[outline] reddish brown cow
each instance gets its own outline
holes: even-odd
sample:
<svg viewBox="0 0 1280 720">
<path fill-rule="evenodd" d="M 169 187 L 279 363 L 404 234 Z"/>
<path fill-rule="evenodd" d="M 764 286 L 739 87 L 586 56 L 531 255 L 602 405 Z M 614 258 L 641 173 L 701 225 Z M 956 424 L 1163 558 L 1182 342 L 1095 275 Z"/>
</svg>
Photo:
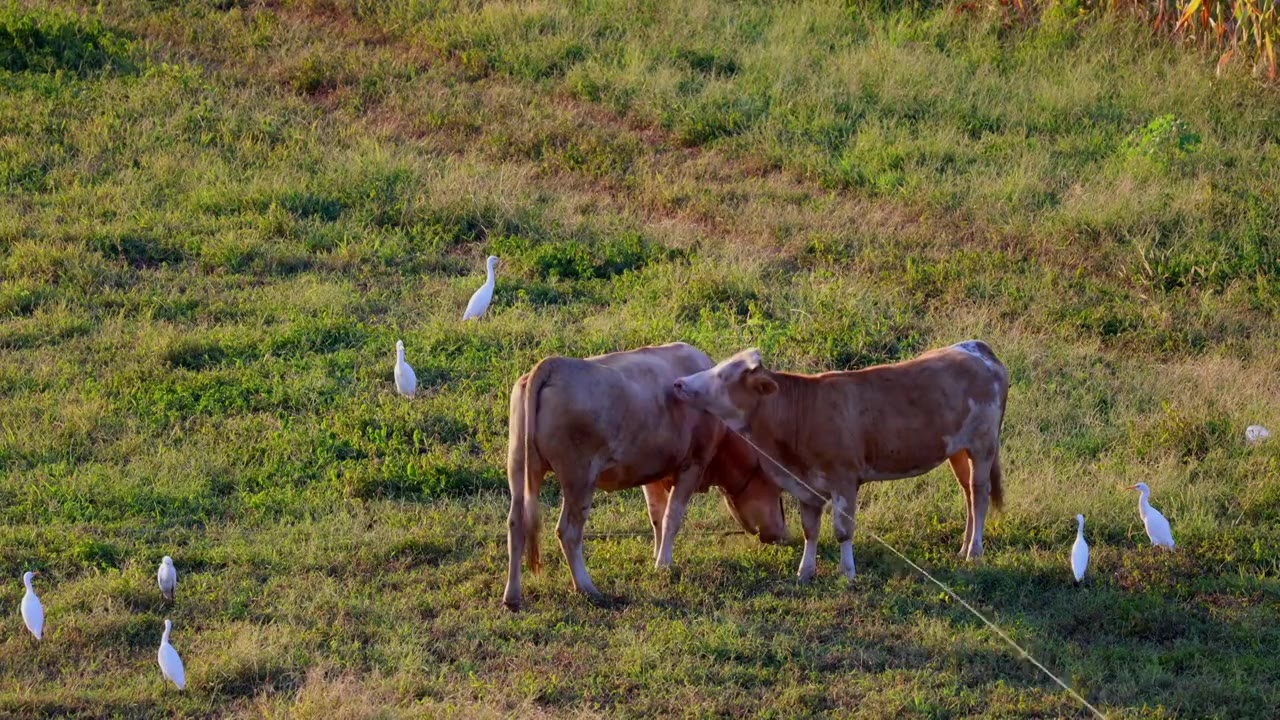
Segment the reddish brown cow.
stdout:
<svg viewBox="0 0 1280 720">
<path fill-rule="evenodd" d="M 512 387 L 507 473 L 512 497 L 509 519 L 509 573 L 503 601 L 511 609 L 519 608 L 521 557 L 527 548 L 530 570 L 539 570 L 537 493 L 546 474 L 554 471 L 562 492 L 562 510 L 556 531 L 578 592 L 599 596 L 585 569 L 581 538 L 595 488 L 612 491 L 644 486 L 655 542 L 655 566 L 670 566 L 673 541 L 692 493 L 714 484 L 721 489 L 732 514 L 746 530 L 769 542 L 786 536 L 779 488 L 766 478 L 754 451 L 737 437 L 725 442 L 726 430 L 718 419 L 675 399 L 671 387 L 678 377 L 712 367 L 712 361 L 700 351 L 681 342 L 583 359 L 547 357 Z"/>
<path fill-rule="evenodd" d="M 727 510 L 747 534 L 754 535 L 764 544 L 779 542 L 787 537 L 780 489 L 766 475 L 758 455 L 739 435 L 724 431 L 719 445 L 704 473 L 700 485 L 694 492 L 705 493 L 714 488 L 720 492 Z M 674 474 L 664 479 L 642 486 L 654 535 L 654 556 L 656 566 L 663 567 L 659 562 L 663 520 L 676 484 Z"/>
<path fill-rule="evenodd" d="M 798 574 L 803 582 L 813 577 L 822 506 L 831 499 L 835 534 L 841 545 L 841 567 L 850 580 L 856 574 L 851 545 L 858 487 L 865 482 L 918 476 L 949 460 L 966 500 L 966 525 L 961 554 L 972 560 L 983 553 L 983 529 L 990 502 L 999 507 L 1002 499 L 999 436 L 1007 399 L 1008 373 L 986 343 L 969 341 L 929 352 L 909 361 L 848 372 L 832 372 L 811 376 L 769 371 L 762 365 L 757 350 L 745 350 L 709 369 L 684 376 L 673 383 L 677 396 L 716 415 L 786 469 L 764 459 L 768 476 L 799 499 L 806 546 Z"/>
</svg>

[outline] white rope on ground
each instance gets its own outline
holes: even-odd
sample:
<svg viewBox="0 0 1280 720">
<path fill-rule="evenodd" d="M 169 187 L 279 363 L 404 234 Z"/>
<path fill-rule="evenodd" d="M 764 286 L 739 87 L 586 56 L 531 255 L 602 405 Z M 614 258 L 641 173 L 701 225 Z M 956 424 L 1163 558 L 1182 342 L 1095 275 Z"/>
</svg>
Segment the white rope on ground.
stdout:
<svg viewBox="0 0 1280 720">
<path fill-rule="evenodd" d="M 958 602 L 993 631 L 1010 646 L 1052 680 L 1097 717 L 1106 720 L 1105 715 L 1040 662 L 992 621 L 963 599 L 954 591 L 915 563 L 873 531 L 867 530 L 871 537 L 893 553 Z M 733 431 L 763 457 L 775 465 L 798 483 L 820 498 L 824 496 L 781 463 L 772 457 L 742 433 Z M 832 504 L 833 510 L 839 512 L 853 522 L 853 516 Z"/>
</svg>

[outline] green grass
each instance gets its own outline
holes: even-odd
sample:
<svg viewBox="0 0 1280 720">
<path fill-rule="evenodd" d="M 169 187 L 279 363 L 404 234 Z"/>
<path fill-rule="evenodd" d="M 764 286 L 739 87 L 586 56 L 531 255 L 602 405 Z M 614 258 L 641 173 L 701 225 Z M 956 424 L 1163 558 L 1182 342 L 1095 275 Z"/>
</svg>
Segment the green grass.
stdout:
<svg viewBox="0 0 1280 720">
<path fill-rule="evenodd" d="M 1271 89 L 1117 18 L 1054 15 L 1024 26 L 934 3 L 438 3 L 303 0 L 269 3 L 126 0 L 104 8 L 62 0 L 0 5 L 0 574 L 9 579 L 0 598 L 0 716 L 605 717 L 1075 717 L 1082 710 L 966 613 L 859 531 L 854 542 L 861 576 L 851 589 L 836 579 L 836 551 L 827 529 L 816 583 L 795 585 L 799 546 L 763 547 L 741 536 L 712 497 L 698 500 L 676 548 L 676 572 L 655 574 L 640 493 L 599 496 L 589 525 L 588 566 L 611 602 L 598 607 L 574 596 L 555 542 L 544 542 L 545 572 L 527 580 L 525 612 L 504 612 L 506 410 L 510 383 L 546 354 L 583 355 L 680 339 L 719 357 L 754 343 L 775 366 L 808 371 L 859 367 L 975 336 L 990 342 L 1012 372 L 1004 445 L 1007 509 L 989 528 L 987 561 L 976 568 L 956 559 L 964 521 L 953 480 L 941 472 L 864 491 L 857 519 L 956 588 L 1112 717 L 1273 718 L 1279 709 L 1280 444 L 1245 447 L 1245 425 L 1280 427 L 1280 108 Z M 1143 480 L 1175 528 L 1177 554 L 1151 552 L 1126 485 Z M 16 614 L 23 570 L 36 569 L 48 617 L 45 642 L 34 645 Z M 490 318 L 465 325 L 458 318 L 490 252 L 503 258 Z M 162 685 L 154 655 L 167 616 L 191 683 L 181 695 Z M 1066 557 L 1081 511 L 1095 552 L 1088 586 L 1071 588 Z M 391 390 L 394 340 L 403 339 L 424 391 L 410 403 Z M 181 574 L 176 608 L 161 606 L 153 570 L 170 553 Z M 554 516 L 555 483 L 544 494 L 544 520 Z"/>
</svg>

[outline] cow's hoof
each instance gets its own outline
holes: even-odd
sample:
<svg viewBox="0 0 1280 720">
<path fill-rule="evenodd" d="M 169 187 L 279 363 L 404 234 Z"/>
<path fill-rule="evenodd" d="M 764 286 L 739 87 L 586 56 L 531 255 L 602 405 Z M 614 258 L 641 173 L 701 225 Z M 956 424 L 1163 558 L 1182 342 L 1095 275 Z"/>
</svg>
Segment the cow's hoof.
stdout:
<svg viewBox="0 0 1280 720">
<path fill-rule="evenodd" d="M 504 600 L 503 604 L 505 608 L 511 612 L 518 612 L 520 609 L 520 600 Z"/>
<path fill-rule="evenodd" d="M 809 570 L 807 571 L 802 571 L 797 574 L 797 579 L 800 584 L 808 584 L 813 580 L 816 574 L 814 570 Z"/>
</svg>

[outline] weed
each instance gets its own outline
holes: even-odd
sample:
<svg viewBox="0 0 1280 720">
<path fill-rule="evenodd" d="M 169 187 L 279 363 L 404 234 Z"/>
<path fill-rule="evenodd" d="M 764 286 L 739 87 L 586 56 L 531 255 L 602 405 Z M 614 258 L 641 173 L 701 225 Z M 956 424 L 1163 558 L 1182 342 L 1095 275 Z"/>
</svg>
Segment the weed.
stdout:
<svg viewBox="0 0 1280 720">
<path fill-rule="evenodd" d="M 1167 166 L 1183 160 L 1200 148 L 1201 137 L 1185 122 L 1171 115 L 1162 115 L 1130 135 L 1125 142 L 1125 150 L 1132 156 L 1144 157 Z"/>
</svg>

